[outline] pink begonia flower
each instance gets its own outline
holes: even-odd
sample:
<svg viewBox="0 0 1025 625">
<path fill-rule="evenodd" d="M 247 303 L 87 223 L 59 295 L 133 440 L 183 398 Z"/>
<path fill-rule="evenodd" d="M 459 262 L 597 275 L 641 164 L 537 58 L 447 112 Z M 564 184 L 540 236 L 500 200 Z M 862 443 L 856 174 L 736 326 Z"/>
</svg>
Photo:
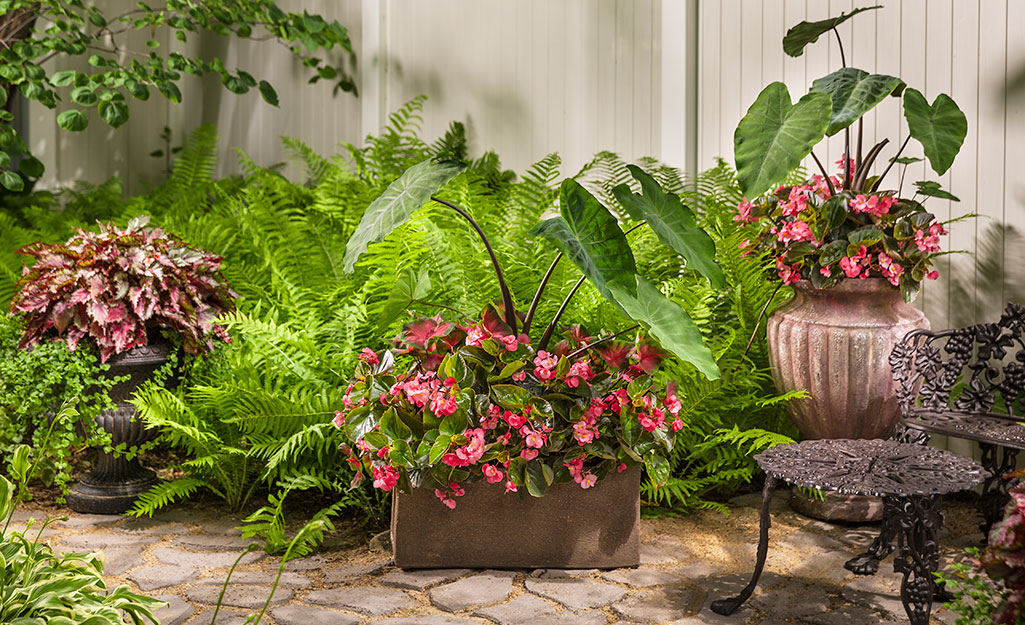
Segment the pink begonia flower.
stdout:
<svg viewBox="0 0 1025 625">
<path fill-rule="evenodd" d="M 480 347 L 485 339 L 490 337 L 490 334 L 482 328 L 476 325 L 471 325 L 466 330 L 466 336 L 465 343 L 466 345 Z"/>
<path fill-rule="evenodd" d="M 738 205 L 737 210 L 737 215 L 735 215 L 733 220 L 745 224 L 753 223 L 757 218 L 752 215 L 753 204 L 744 197 Z"/>
<path fill-rule="evenodd" d="M 939 244 L 939 237 L 947 233 L 939 223 L 933 223 L 928 229 L 928 234 L 924 231 L 920 229 L 916 231 L 915 238 L 915 242 L 920 251 L 932 253 L 936 253 L 941 251 Z"/>
<path fill-rule="evenodd" d="M 576 458 L 564 464 L 567 468 L 572 478 L 579 483 L 582 478 L 583 462 L 583 458 Z"/>
<path fill-rule="evenodd" d="M 522 427 L 527 421 L 525 417 L 506 410 L 503 414 L 503 419 L 508 423 L 511 428 L 518 429 Z"/>
<path fill-rule="evenodd" d="M 595 485 L 597 480 L 596 475 L 589 473 L 581 479 L 580 483 L 581 489 L 587 489 Z"/>
<path fill-rule="evenodd" d="M 490 430 L 494 429 L 497 427 L 501 414 L 501 409 L 493 403 L 489 408 L 486 416 L 481 419 L 481 425 L 483 429 Z"/>
<path fill-rule="evenodd" d="M 894 286 L 899 286 L 900 277 L 904 271 L 903 267 L 899 264 L 894 262 L 889 256 L 881 252 L 878 255 L 878 261 L 882 275 Z"/>
<path fill-rule="evenodd" d="M 513 381 L 522 382 L 526 377 L 526 373 L 523 369 L 511 375 Z"/>
<path fill-rule="evenodd" d="M 829 267 L 825 266 L 820 268 L 820 274 L 824 276 L 825 277 L 831 277 L 831 271 Z"/>
<path fill-rule="evenodd" d="M 777 240 L 784 243 L 803 241 L 809 241 L 814 244 L 816 241 L 809 225 L 803 221 L 794 221 L 783 225 L 780 229 L 777 235 Z"/>
<path fill-rule="evenodd" d="M 372 366 L 375 366 L 379 364 L 379 358 L 375 352 L 368 348 L 364 346 L 358 355 L 360 359 Z"/>
<path fill-rule="evenodd" d="M 592 429 L 586 421 L 579 421 L 573 425 L 574 438 L 581 446 L 592 442 L 596 435 L 596 431 Z"/>
<path fill-rule="evenodd" d="M 334 418 L 332 421 L 333 425 L 338 428 L 342 428 L 345 422 L 346 417 L 345 414 L 340 411 L 336 410 Z"/>
<path fill-rule="evenodd" d="M 456 502 L 451 498 L 447 496 L 447 494 L 439 489 L 435 489 L 435 494 L 443 504 L 447 506 L 448 508 L 453 509 L 456 507 Z"/>
<path fill-rule="evenodd" d="M 677 385 L 675 381 L 671 381 L 667 386 L 666 394 L 663 403 L 668 411 L 675 416 L 677 415 L 682 408 L 682 404 L 676 394 Z"/>
<path fill-rule="evenodd" d="M 456 482 L 450 482 L 449 488 L 454 495 L 458 497 L 465 495 L 464 489 Z"/>
<path fill-rule="evenodd" d="M 510 492 L 517 492 L 518 488 L 517 488 L 516 484 L 511 481 L 507 481 L 505 485 L 505 493 L 507 494 Z"/>
<path fill-rule="evenodd" d="M 378 458 L 382 459 L 389 455 L 389 448 L 388 446 L 384 446 L 378 450 L 376 454 Z"/>
<path fill-rule="evenodd" d="M 934 271 L 931 271 L 926 274 L 926 278 L 930 280 L 934 280 L 938 279 L 939 275 L 937 271 L 933 270 Z"/>
<path fill-rule="evenodd" d="M 784 263 L 782 256 L 777 258 L 776 263 L 778 274 L 784 285 L 790 285 L 799 281 L 801 276 L 800 271 Z"/>
<path fill-rule="evenodd" d="M 811 186 L 814 192 L 819 195 L 820 198 L 824 200 L 831 197 L 826 178 L 820 175 L 816 174 L 812 178 L 812 182 Z M 831 176 L 830 178 L 833 184 L 833 189 L 840 188 L 842 184 L 839 178 L 835 176 Z"/>
<path fill-rule="evenodd" d="M 847 155 L 845 153 L 840 159 L 835 162 L 841 173 L 844 173 L 845 170 L 844 159 Z M 849 157 L 848 161 L 851 174 L 852 178 L 854 177 L 855 167 L 854 159 Z"/>
<path fill-rule="evenodd" d="M 493 465 L 489 464 L 484 464 L 482 470 L 484 475 L 489 483 L 494 483 L 502 481 L 504 478 L 503 472 Z"/>
<path fill-rule="evenodd" d="M 679 417 L 676 417 L 671 425 L 673 432 L 677 432 L 681 430 L 684 425 L 682 421 Z"/>
<path fill-rule="evenodd" d="M 740 255 L 742 257 L 750 256 L 755 252 L 751 247 L 751 240 L 745 240 L 737 245 L 737 248 L 742 251 Z"/>
<path fill-rule="evenodd" d="M 397 484 L 399 477 L 398 471 L 391 465 L 386 465 L 382 467 L 373 467 L 373 486 L 384 491 L 390 491 Z"/>
<path fill-rule="evenodd" d="M 625 463 L 621 463 L 616 469 L 618 473 L 620 473 L 627 469 L 627 465 Z"/>
<path fill-rule="evenodd" d="M 524 448 L 520 453 L 520 457 L 527 461 L 533 460 L 538 457 L 539 453 L 536 449 L 528 448 Z"/>
<path fill-rule="evenodd" d="M 504 345 L 507 351 L 516 351 L 519 346 L 519 343 L 516 336 L 512 335 L 508 335 L 506 336 L 500 337 L 499 341 Z"/>
<path fill-rule="evenodd" d="M 452 414 L 457 410 L 458 406 L 456 399 L 451 396 L 441 394 L 437 394 L 431 402 L 430 408 L 433 413 L 438 416 L 447 416 Z"/>
<path fill-rule="evenodd" d="M 555 368 L 558 363 L 558 359 L 555 355 L 540 349 L 533 361 L 536 366 L 551 369 Z"/>
<path fill-rule="evenodd" d="M 543 447 L 545 443 L 545 436 L 543 432 L 533 431 L 525 436 L 525 444 L 529 447 L 539 449 Z"/>
<path fill-rule="evenodd" d="M 779 205 L 784 216 L 795 217 L 807 208 L 809 199 L 806 192 L 810 187 L 802 186 L 794 186 L 790 192 L 787 200 Z"/>
</svg>

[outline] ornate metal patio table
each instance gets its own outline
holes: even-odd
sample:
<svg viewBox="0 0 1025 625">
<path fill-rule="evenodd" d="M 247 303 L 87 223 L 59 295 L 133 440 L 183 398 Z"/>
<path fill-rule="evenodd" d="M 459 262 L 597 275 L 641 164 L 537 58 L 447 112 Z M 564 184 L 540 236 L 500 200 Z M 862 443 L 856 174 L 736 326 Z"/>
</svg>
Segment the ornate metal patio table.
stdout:
<svg viewBox="0 0 1025 625">
<path fill-rule="evenodd" d="M 751 580 L 738 596 L 713 602 L 710 609 L 721 615 L 729 615 L 741 606 L 753 593 L 766 561 L 770 520 L 770 503 L 778 480 L 804 487 L 835 491 L 842 494 L 857 494 L 883 497 L 884 503 L 882 538 L 887 547 L 895 536 L 898 541 L 893 570 L 902 574 L 901 599 L 912 625 L 928 625 L 934 590 L 933 574 L 938 566 L 938 533 L 942 525 L 940 507 L 942 495 L 968 489 L 981 483 L 990 474 L 972 460 L 932 447 L 886 440 L 866 440 L 824 439 L 776 446 L 754 457 L 766 474 L 760 518 L 760 536 L 755 569 Z M 876 546 L 874 542 L 869 552 L 848 562 L 848 568 L 870 555 Z"/>
</svg>

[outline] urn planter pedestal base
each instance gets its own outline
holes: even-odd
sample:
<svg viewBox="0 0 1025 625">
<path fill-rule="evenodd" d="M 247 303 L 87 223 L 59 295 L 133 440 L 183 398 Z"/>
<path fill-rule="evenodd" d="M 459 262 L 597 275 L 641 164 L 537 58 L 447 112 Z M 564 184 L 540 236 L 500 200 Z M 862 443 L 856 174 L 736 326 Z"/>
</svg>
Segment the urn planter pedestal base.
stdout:
<svg viewBox="0 0 1025 625">
<path fill-rule="evenodd" d="M 451 510 L 441 503 L 432 490 L 417 487 L 410 496 L 396 491 L 393 501 L 391 533 L 395 565 L 404 569 L 433 568 L 490 568 L 495 569 L 548 568 L 574 569 L 635 567 L 639 565 L 639 497 L 640 467 L 632 467 L 623 472 L 611 474 L 586 491 L 574 482 L 552 485 L 544 497 L 539 498 L 504 492 L 503 485 L 481 482 L 464 484 L 465 495 L 456 499 L 457 507 Z"/>
</svg>

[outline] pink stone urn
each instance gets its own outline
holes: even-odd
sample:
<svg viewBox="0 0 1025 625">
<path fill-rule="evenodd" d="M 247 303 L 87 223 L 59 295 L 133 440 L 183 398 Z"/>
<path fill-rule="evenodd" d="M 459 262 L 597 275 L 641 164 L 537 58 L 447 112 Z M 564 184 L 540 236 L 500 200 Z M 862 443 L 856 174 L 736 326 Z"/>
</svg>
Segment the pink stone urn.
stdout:
<svg viewBox="0 0 1025 625">
<path fill-rule="evenodd" d="M 921 311 L 904 302 L 899 290 L 880 277 L 861 280 L 846 280 L 828 289 L 815 289 L 808 280 L 794 284 L 794 297 L 770 317 L 767 329 L 770 361 L 776 386 L 780 392 L 805 389 L 811 397 L 791 402 L 789 408 L 791 418 L 805 438 L 889 438 L 900 415 L 888 358 L 895 344 L 913 329 L 929 329 L 929 322 Z"/>
</svg>

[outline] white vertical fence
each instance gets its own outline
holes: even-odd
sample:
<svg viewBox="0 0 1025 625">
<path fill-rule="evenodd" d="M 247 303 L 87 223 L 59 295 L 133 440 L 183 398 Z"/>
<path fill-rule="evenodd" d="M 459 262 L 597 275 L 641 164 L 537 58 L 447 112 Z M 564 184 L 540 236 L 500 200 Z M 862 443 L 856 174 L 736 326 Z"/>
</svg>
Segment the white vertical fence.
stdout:
<svg viewBox="0 0 1025 625">
<path fill-rule="evenodd" d="M 325 155 L 335 153 L 340 141 L 360 142 L 404 102 L 421 93 L 429 95 L 424 117 L 424 137 L 435 138 L 454 120 L 466 123 L 473 151 L 496 150 L 506 166 L 520 171 L 549 152 L 560 152 L 570 173 L 601 149 L 613 150 L 630 159 L 649 154 L 690 170 L 708 168 L 718 155 L 732 161 L 732 133 L 738 121 L 765 83 L 782 79 L 796 101 L 814 80 L 840 66 L 835 40 L 824 37 L 797 59 L 784 56 L 780 42 L 787 28 L 799 21 L 821 19 L 866 4 L 842 0 L 282 0 L 288 9 L 318 12 L 347 26 L 356 51 L 360 97 L 333 95 L 329 84 L 306 85 L 309 73 L 276 43 L 234 43 L 216 36 L 189 42 L 189 50 L 219 55 L 229 67 L 239 66 L 273 82 L 280 94 L 281 108 L 267 106 L 256 93 L 234 97 L 215 84 L 188 77 L 183 84 L 184 103 L 173 106 L 156 94 L 146 103 L 133 102 L 131 122 L 115 133 L 93 116 L 89 130 L 79 135 L 56 130 L 55 113 L 34 105 L 30 112 L 30 144 L 48 165 L 45 184 L 53 186 L 81 179 L 98 183 L 115 174 L 134 192 L 161 181 L 165 163 L 147 155 L 161 146 L 159 135 L 165 125 L 172 129 L 174 143 L 202 122 L 216 123 L 222 139 L 221 174 L 238 169 L 229 147 L 242 147 L 259 164 L 286 161 L 279 137 L 294 135 Z M 955 166 L 938 181 L 963 200 L 958 204 L 930 199 L 928 205 L 945 220 L 973 211 L 981 216 L 951 225 L 943 247 L 968 252 L 941 260 L 941 280 L 928 284 L 919 302 L 936 328 L 995 318 L 1006 299 L 1025 300 L 1025 182 L 1013 172 L 1025 158 L 1025 90 L 1004 91 L 1025 69 L 1025 3 L 1021 0 L 888 0 L 884 9 L 860 15 L 840 27 L 850 66 L 899 76 L 933 100 L 939 92 L 951 95 L 968 116 L 969 133 Z M 865 118 L 865 141 L 889 137 L 886 159 L 907 135 L 897 98 Z M 836 137 L 816 152 L 829 164 L 839 159 L 843 144 Z M 98 0 L 110 10 L 134 6 L 134 0 Z M 925 164 L 910 167 L 908 182 L 926 178 Z M 164 46 L 182 45 L 163 36 Z M 909 154 L 921 155 L 914 141 Z"/>
</svg>

